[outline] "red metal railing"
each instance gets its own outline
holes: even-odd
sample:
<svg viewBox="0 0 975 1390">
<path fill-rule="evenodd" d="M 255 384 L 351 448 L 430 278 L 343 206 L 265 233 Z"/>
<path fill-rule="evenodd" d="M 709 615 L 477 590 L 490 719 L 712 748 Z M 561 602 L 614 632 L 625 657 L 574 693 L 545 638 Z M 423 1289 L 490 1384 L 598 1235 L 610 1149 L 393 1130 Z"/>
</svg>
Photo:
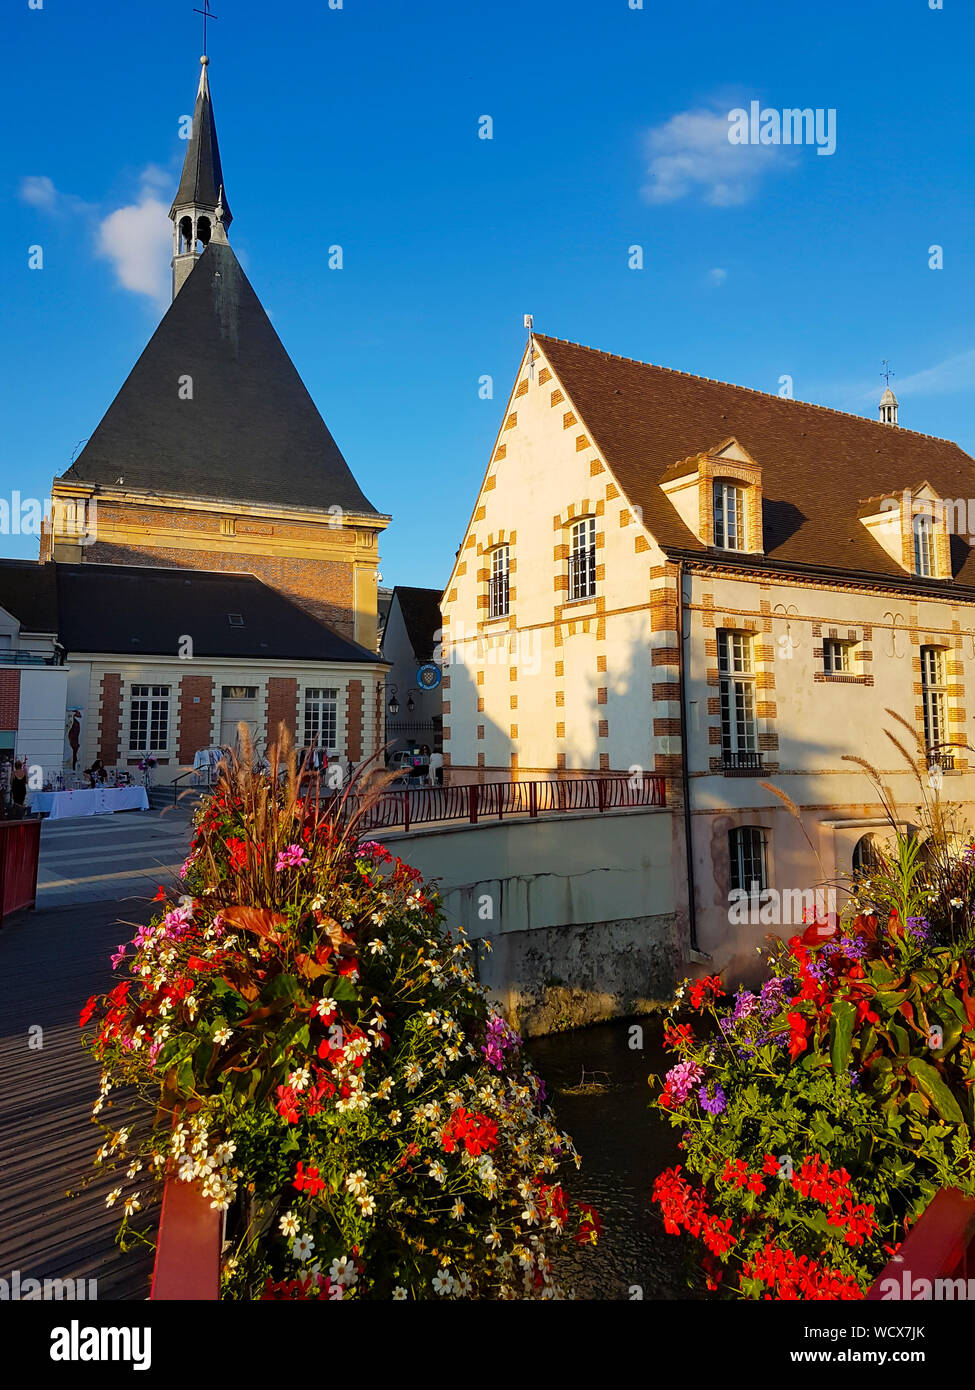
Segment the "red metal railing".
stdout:
<svg viewBox="0 0 975 1390">
<path fill-rule="evenodd" d="M 21 819 L 0 820 L 0 926 L 6 916 L 25 908 L 31 908 L 35 906 L 41 824 L 40 817 L 26 817 Z"/>
<path fill-rule="evenodd" d="M 968 1279 L 975 1276 L 975 1199 L 966 1196 L 957 1188 L 945 1188 L 938 1192 L 866 1295 L 870 1301 L 926 1301 L 936 1298 L 968 1298 Z M 965 1291 L 958 1295 L 948 1286 L 956 1280 L 965 1280 Z"/>
<path fill-rule="evenodd" d="M 489 819 L 502 821 L 506 816 L 526 815 L 530 818 L 557 812 L 598 811 L 655 806 L 664 807 L 666 803 L 665 778 L 644 773 L 640 774 L 556 780 L 499 782 L 418 788 L 385 792 L 374 804 L 364 807 L 361 829 L 396 828 L 441 821 L 466 820 L 472 824 Z"/>
</svg>

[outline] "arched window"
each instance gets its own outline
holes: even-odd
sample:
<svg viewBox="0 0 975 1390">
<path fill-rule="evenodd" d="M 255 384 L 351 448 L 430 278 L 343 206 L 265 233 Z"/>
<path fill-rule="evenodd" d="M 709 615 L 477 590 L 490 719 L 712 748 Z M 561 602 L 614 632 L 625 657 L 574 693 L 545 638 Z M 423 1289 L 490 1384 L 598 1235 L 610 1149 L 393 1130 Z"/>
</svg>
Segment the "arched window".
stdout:
<svg viewBox="0 0 975 1390">
<path fill-rule="evenodd" d="M 730 865 L 729 884 L 731 889 L 751 893 L 763 892 L 768 886 L 767 861 L 767 832 L 763 827 L 743 826 L 732 829 L 729 833 L 729 855 Z"/>
<path fill-rule="evenodd" d="M 190 249 L 192 242 L 193 231 L 192 220 L 189 216 L 185 216 L 179 220 L 179 254 L 186 254 Z"/>
<path fill-rule="evenodd" d="M 883 861 L 881 845 L 877 836 L 869 832 L 860 838 L 854 848 L 852 858 L 852 869 L 855 877 L 869 877 L 875 873 L 881 868 Z"/>
</svg>

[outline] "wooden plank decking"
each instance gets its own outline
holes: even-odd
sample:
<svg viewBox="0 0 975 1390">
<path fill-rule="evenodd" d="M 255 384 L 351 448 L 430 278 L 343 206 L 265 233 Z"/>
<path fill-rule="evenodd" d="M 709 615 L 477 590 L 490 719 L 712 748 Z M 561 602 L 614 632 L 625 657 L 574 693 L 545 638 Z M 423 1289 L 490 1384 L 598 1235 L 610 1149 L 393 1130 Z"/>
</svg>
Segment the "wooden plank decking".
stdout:
<svg viewBox="0 0 975 1390">
<path fill-rule="evenodd" d="M 106 1208 L 104 1199 L 113 1185 L 108 1174 L 93 1175 L 92 1158 L 102 1133 L 91 1121 L 91 1108 L 98 1092 L 98 1068 L 81 1048 L 77 1014 L 88 996 L 111 986 L 109 956 L 118 943 L 132 936 L 132 928 L 118 925 L 120 915 L 130 921 L 148 921 L 149 906 L 129 900 L 122 904 L 107 902 L 17 914 L 0 931 L 0 1278 L 7 1279 L 18 1269 L 21 1279 L 97 1279 L 98 1300 L 147 1298 L 153 1252 L 141 1246 L 125 1254 L 114 1243 L 120 1213 Z M 43 1030 L 43 1048 L 29 1048 L 30 1029 L 38 1024 Z"/>
</svg>

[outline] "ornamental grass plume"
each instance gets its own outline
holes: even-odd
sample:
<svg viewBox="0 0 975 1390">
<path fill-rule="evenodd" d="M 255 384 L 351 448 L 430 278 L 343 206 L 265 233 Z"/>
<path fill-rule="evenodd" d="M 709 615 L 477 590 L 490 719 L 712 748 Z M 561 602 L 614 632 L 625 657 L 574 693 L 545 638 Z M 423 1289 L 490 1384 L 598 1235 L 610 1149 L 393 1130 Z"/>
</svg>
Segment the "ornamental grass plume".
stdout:
<svg viewBox="0 0 975 1390">
<path fill-rule="evenodd" d="M 285 733 L 270 754 L 268 771 L 255 770 L 248 733 L 242 729 L 240 755 L 222 763 L 216 790 L 200 805 L 178 902 L 161 888 L 158 914 L 115 959 L 128 972 L 107 995 L 90 999 L 81 1013 L 88 1045 L 103 1067 L 95 1118 L 127 1087 L 134 1091 L 137 1120 L 108 1136 L 97 1162 L 123 1172 L 138 1201 L 160 1180 L 195 1182 L 213 1207 L 228 1212 L 221 1290 L 227 1298 L 319 1299 L 558 1298 L 550 1255 L 562 1240 L 596 1243 L 597 1213 L 568 1199 L 562 1172 L 580 1161 L 568 1135 L 561 1133 L 521 1044 L 475 981 L 473 951 L 461 928 L 447 929 L 435 889 L 362 831 L 381 816 L 384 777 L 359 777 L 340 791 L 296 763 Z M 123 1214 L 123 1240 L 134 1230 Z"/>
</svg>

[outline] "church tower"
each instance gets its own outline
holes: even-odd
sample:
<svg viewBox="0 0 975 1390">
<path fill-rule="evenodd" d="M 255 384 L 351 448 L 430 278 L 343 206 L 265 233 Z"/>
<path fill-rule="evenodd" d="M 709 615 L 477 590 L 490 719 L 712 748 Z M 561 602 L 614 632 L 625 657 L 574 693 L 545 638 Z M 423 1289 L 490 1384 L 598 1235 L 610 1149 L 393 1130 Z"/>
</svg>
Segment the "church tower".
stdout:
<svg viewBox="0 0 975 1390">
<path fill-rule="evenodd" d="M 232 219 L 226 193 L 204 56 L 183 171 L 170 214 L 174 224 L 173 301 L 136 364 L 74 463 L 52 484 L 52 519 L 42 539 L 42 559 L 250 572 L 349 639 L 376 650 L 378 537 L 390 521 L 365 498 L 237 259 L 226 235 Z M 315 247 L 307 247 L 308 297 L 316 292 Z"/>
<path fill-rule="evenodd" d="M 192 125 L 180 183 L 169 214 L 174 224 L 173 279 L 173 299 L 182 286 L 200 255 L 212 238 L 225 241 L 232 217 L 224 192 L 223 176 L 208 82 L 209 59 L 205 54 L 200 61 L 202 66 Z"/>
</svg>

